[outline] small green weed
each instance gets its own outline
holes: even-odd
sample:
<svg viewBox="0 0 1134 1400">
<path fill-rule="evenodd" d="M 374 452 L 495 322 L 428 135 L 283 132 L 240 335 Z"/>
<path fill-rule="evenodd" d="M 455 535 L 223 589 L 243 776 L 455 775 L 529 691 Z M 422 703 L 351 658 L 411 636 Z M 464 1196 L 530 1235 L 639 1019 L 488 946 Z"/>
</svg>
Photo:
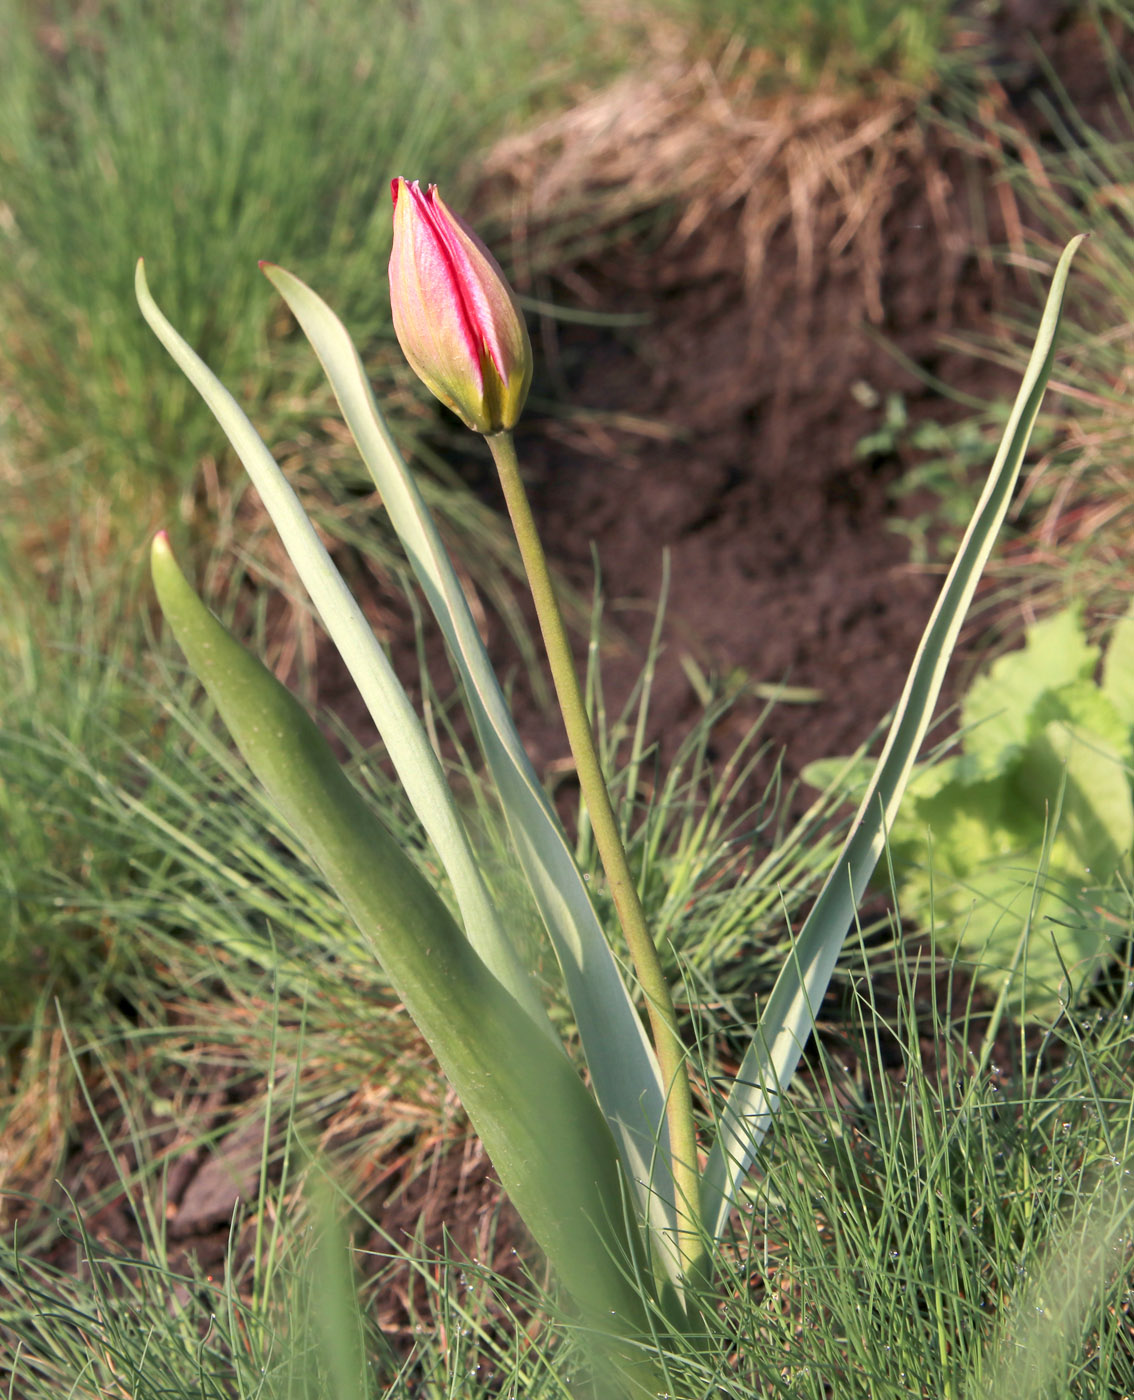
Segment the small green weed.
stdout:
<svg viewBox="0 0 1134 1400">
<path fill-rule="evenodd" d="M 907 512 L 889 517 L 888 528 L 908 540 L 911 562 L 920 566 L 952 557 L 966 528 L 979 487 L 982 470 L 1004 430 L 1010 405 L 1003 401 L 992 401 L 975 413 L 950 425 L 933 420 L 913 424 L 904 394 L 887 394 L 884 403 L 868 384 L 857 385 L 856 397 L 867 406 L 880 409 L 880 424 L 855 444 L 856 459 L 895 459 L 904 466 L 889 492 L 900 508 L 903 502 L 926 503 L 914 514 Z M 1047 451 L 1057 438 L 1053 423 L 1040 421 L 1033 433 L 1033 450 Z M 1050 489 L 1040 488 L 1029 496 L 1030 512 L 1042 507 L 1050 497 Z"/>
</svg>

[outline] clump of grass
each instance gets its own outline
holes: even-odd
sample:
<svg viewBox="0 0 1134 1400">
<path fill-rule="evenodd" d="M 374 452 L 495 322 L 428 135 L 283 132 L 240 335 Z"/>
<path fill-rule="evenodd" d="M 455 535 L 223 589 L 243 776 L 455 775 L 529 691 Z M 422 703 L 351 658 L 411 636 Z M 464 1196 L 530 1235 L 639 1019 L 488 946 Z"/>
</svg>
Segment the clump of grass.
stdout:
<svg viewBox="0 0 1134 1400">
<path fill-rule="evenodd" d="M 391 1038 L 382 1030 L 387 1012 L 370 963 L 344 915 L 307 863 L 291 854 L 286 835 L 241 767 L 215 739 L 184 678 L 157 667 L 135 618 L 123 620 L 128 581 L 105 579 L 75 547 L 59 598 L 40 598 L 34 569 L 20 554 L 1 559 L 6 595 L 13 601 L 0 625 L 0 812 L 5 834 L 0 860 L 4 914 L 0 934 L 0 1112 L 4 1125 L 0 1188 L 40 1192 L 56 1170 L 73 1113 L 74 1075 L 61 1038 L 65 1028 L 85 1065 L 92 1046 L 107 1063 L 97 1077 L 119 1072 L 158 1077 L 184 1052 L 188 1025 L 205 1045 L 245 1036 L 238 1059 L 252 1078 L 262 1076 L 268 1051 L 262 1038 L 250 1030 L 273 997 L 284 996 L 294 1029 L 306 994 L 322 1008 L 313 1025 L 329 1031 L 334 1048 L 315 1054 L 339 1065 L 352 1043 L 368 1066 L 383 1051 L 396 1061 L 410 1033 L 396 1017 Z M 368 777 L 408 846 L 421 848 L 415 826 L 377 769 Z M 152 1036 L 152 1070 L 138 1069 L 135 1057 Z M 172 1024 L 181 1050 L 161 1049 Z"/>
<path fill-rule="evenodd" d="M 1005 91 L 991 80 L 978 91 L 957 91 L 941 116 L 951 133 L 995 173 L 1005 286 L 1025 307 L 1069 232 L 1089 230 L 1081 265 L 1068 287 L 1066 331 L 1047 406 L 1037 426 L 1040 447 L 1015 509 L 1021 533 L 995 569 L 1004 587 L 1027 587 L 1032 607 L 1086 601 L 1091 613 L 1121 614 L 1129 598 L 1128 543 L 1134 469 L 1128 389 L 1134 362 L 1134 284 L 1128 256 L 1134 208 L 1134 153 L 1129 136 L 1134 114 L 1134 72 L 1130 65 L 1134 26 L 1128 7 L 1108 1 L 1093 8 L 1097 62 L 1109 77 L 1111 92 L 1098 97 L 1091 113 L 1079 113 L 1056 71 L 1048 66 L 1026 118 L 1013 110 Z M 1017 371 L 1034 327 L 1027 311 L 1007 313 L 989 337 L 967 338 L 964 348 Z"/>
<path fill-rule="evenodd" d="M 1120 979 L 1107 1001 L 1051 1028 L 1042 1040 L 988 1035 L 976 1007 L 922 948 L 903 963 L 884 1009 L 869 977 L 857 983 L 850 1026 L 812 1051 L 810 1074 L 783 1109 L 726 1258 L 720 1308 L 705 1315 L 705 1335 L 663 1358 L 671 1395 L 751 1400 L 768 1395 L 907 1397 L 913 1394 L 1027 1400 L 1049 1393 L 1094 1400 L 1129 1392 L 1134 1379 L 1129 1282 L 1134 1252 L 1134 1086 L 1129 1049 L 1134 982 Z M 573 1327 L 531 1277 L 504 1278 L 458 1251 L 390 1240 L 362 1198 L 303 1147 L 303 1117 L 286 1080 L 268 1108 L 277 1127 L 256 1198 L 238 1216 L 247 1234 L 262 1220 L 256 1254 L 236 1250 L 208 1277 L 173 1263 L 161 1226 L 162 1173 L 139 1137 L 140 1172 L 119 1182 L 144 1224 L 145 1256 L 113 1247 L 77 1225 L 84 1266 L 60 1273 L 6 1245 L 0 1253 L 0 1321 L 13 1393 L 40 1400 L 64 1387 L 83 1396 L 130 1373 L 139 1392 L 160 1385 L 171 1398 L 239 1393 L 323 1396 L 561 1395 L 576 1370 Z M 409 1331 L 396 1344 L 376 1326 L 394 1265 L 409 1268 L 421 1287 Z"/>
<path fill-rule="evenodd" d="M 294 344 L 278 300 L 255 267 L 259 257 L 286 259 L 316 285 L 335 283 L 403 437 L 413 436 L 424 417 L 399 355 L 388 356 L 389 176 L 403 172 L 442 181 L 456 203 L 474 179 L 476 145 L 550 99 L 565 74 L 594 65 L 584 41 L 589 21 L 573 0 L 541 0 L 500 26 L 486 0 L 309 4 L 296 0 L 214 0 L 160 14 L 141 0 L 116 0 L 91 8 L 61 4 L 49 14 L 27 0 L 0 0 L 0 407 L 0 471 L 9 494 L 0 548 L 27 553 L 44 585 L 61 597 L 70 586 L 71 521 L 83 519 L 93 572 L 133 576 L 133 553 L 159 521 L 177 533 L 207 498 L 208 514 L 257 536 L 256 504 L 231 478 L 214 421 L 156 345 L 136 309 L 131 278 L 139 254 L 201 352 L 266 422 L 316 519 L 338 536 L 349 567 L 376 575 L 380 598 L 396 590 L 402 562 L 390 552 L 381 508 L 341 440 L 295 427 L 322 416 L 328 397 L 309 349 Z M 484 595 L 531 659 L 510 586 L 515 551 L 506 532 L 453 472 L 418 442 L 424 490 Z M 314 636 L 300 604 L 282 627 L 297 637 L 296 670 L 309 683 L 318 668 Z M 98 624 L 117 640 L 136 601 L 122 597 Z M 263 560 L 288 592 L 289 568 L 265 551 Z"/>
<path fill-rule="evenodd" d="M 1132 1238 L 1129 985 L 1117 1006 L 1054 1028 L 1040 1048 L 1009 1035 L 980 1039 L 986 1025 L 966 996 L 955 1003 L 911 957 L 900 970 L 895 1008 L 883 1007 L 869 977 L 858 983 L 853 1027 L 819 1059 L 813 1103 L 797 1096 L 775 1136 L 755 1197 L 736 1294 L 737 1332 L 748 1338 L 777 1327 L 784 1346 L 782 1374 L 796 1393 L 894 1395 L 1108 1395 L 1128 1387 L 1133 1364 L 1121 1313 L 1127 1297 Z M 1032 1375 L 1004 1363 L 1034 1332 L 1038 1315 L 1052 1343 Z M 1001 1390 L 985 1387 L 998 1374 Z M 1093 1219 L 1089 1246 L 1083 1227 Z"/>
<path fill-rule="evenodd" d="M 776 5 L 747 3 L 743 0 L 666 0 L 664 8 L 688 27 L 741 42 L 752 49 L 765 67 L 764 83 L 770 87 L 809 88 L 822 85 L 861 89 L 884 79 L 914 85 L 939 81 L 948 61 L 954 26 L 947 0 L 823 0 L 790 0 Z"/>
<path fill-rule="evenodd" d="M 131 583 L 99 575 L 96 552 L 73 540 L 59 570 L 58 595 L 43 596 L 31 561 L 17 550 L 0 557 L 10 607 L 0 625 L 0 803 L 6 837 L 0 856 L 0 881 L 6 897 L 0 951 L 0 1036 L 6 1068 L 0 1098 L 6 1148 L 0 1155 L 0 1189 L 40 1194 L 59 1169 L 74 1105 L 74 1058 L 65 1054 L 64 1028 L 84 1065 L 94 1046 L 100 1083 L 122 1074 L 138 1085 L 133 1102 L 175 1099 L 189 1106 L 207 1097 L 209 1066 L 224 1063 L 215 1086 L 261 1078 L 271 1053 L 260 1020 L 274 998 L 283 1008 L 289 1057 L 296 1056 L 302 1021 L 311 1071 L 301 1098 L 343 1098 L 325 1075 L 343 1072 L 345 1054 L 362 1083 L 378 1063 L 423 1057 L 411 1027 L 383 1003 L 382 980 L 342 911 L 306 858 L 294 854 L 288 833 L 191 697 L 191 687 L 124 613 Z M 676 914 L 704 872 L 734 857 L 712 792 L 704 816 L 704 756 L 711 716 L 689 750 L 700 756 L 642 828 L 654 887 Z M 500 819 L 452 722 L 452 699 L 440 695 L 422 669 L 423 707 L 478 818 L 482 859 L 492 881 L 509 892 L 515 930 L 538 958 L 534 910 L 525 918 Z M 407 1101 L 440 1102 L 443 1090 L 417 1092 L 369 1094 L 362 1125 L 319 1123 L 361 1165 L 384 1133 L 422 1135 L 422 1119 L 407 1125 Z M 337 738 L 389 824 L 435 880 L 438 868 L 399 792 L 357 740 L 340 728 Z M 171 1063 L 202 1062 L 174 1092 L 159 1086 Z M 248 609 L 239 573 L 230 576 L 226 612 Z M 231 1038 L 239 1050 L 231 1063 L 222 1052 L 188 1047 L 225 1045 Z M 266 619 L 258 610 L 241 625 L 259 635 Z M 155 1127 L 195 1135 L 201 1130 L 179 1121 Z M 642 713 L 633 761 L 639 768 L 650 759 L 641 751 Z M 303 669 L 284 653 L 274 658 L 293 675 Z M 685 830 L 675 839 L 668 826 L 680 820 Z"/>
<path fill-rule="evenodd" d="M 384 268 L 389 246 L 389 178 L 419 170 L 454 187 L 470 177 L 469 151 L 536 101 L 553 63 L 582 61 L 581 17 L 572 0 L 540 0 L 500 25 L 486 3 L 302 3 L 298 0 L 211 1 L 159 12 L 140 0 L 111 0 L 93 8 L 59 6 L 49 17 L 27 0 L 2 0 L 0 68 L 0 242 L 5 270 L 0 279 L 0 380 L 34 435 L 20 461 L 84 448 L 83 470 L 114 489 L 121 512 L 154 481 L 184 487 L 215 440 L 211 418 L 153 343 L 138 315 L 131 291 L 134 262 L 143 254 L 171 312 L 222 377 L 239 373 L 241 398 L 258 409 L 311 372 L 268 361 L 267 340 L 280 329 L 278 303 L 255 269 L 259 258 L 284 260 L 317 285 L 333 281 L 361 344 L 372 346 L 388 333 Z"/>
</svg>

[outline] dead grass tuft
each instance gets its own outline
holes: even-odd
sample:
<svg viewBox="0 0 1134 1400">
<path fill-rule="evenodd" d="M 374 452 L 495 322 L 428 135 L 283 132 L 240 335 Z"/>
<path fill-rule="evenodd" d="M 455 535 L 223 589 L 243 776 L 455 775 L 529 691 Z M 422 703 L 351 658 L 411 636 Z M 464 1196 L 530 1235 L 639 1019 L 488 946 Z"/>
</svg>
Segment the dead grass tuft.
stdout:
<svg viewBox="0 0 1134 1400">
<path fill-rule="evenodd" d="M 875 323 L 882 319 L 881 277 L 884 221 L 899 186 L 917 165 L 925 170 L 930 203 L 942 239 L 956 256 L 961 250 L 947 206 L 948 183 L 928 158 L 926 133 L 914 119 L 916 99 L 903 87 L 877 97 L 831 91 L 762 96 L 759 62 L 734 43 L 715 60 L 684 56 L 660 59 L 539 125 L 501 141 L 483 162 L 488 201 L 511 221 L 520 280 L 615 240 L 648 215 L 673 220 L 660 257 L 677 252 L 695 239 L 703 269 L 734 265 L 734 228 L 743 238 L 743 281 L 750 295 L 761 287 L 769 244 L 785 230 L 794 242 L 796 291 L 804 301 L 814 290 L 820 267 L 852 261 L 860 273 L 866 310 Z"/>
<path fill-rule="evenodd" d="M 4 1100 L 4 1127 L 0 1142 L 0 1227 L 7 1229 L 27 1196 L 44 1196 L 63 1153 L 72 1097 L 73 1083 L 62 1033 L 57 1029 L 33 1044 L 34 1054 L 29 1053 L 22 1066 L 19 1082 Z"/>
</svg>

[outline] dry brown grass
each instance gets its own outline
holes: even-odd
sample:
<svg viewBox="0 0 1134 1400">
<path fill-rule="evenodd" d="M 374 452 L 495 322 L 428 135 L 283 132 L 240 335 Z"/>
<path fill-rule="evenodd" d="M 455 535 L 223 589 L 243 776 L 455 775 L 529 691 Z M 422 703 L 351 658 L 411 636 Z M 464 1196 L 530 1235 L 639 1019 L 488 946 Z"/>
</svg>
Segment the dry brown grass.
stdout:
<svg viewBox="0 0 1134 1400">
<path fill-rule="evenodd" d="M 671 221 L 660 258 L 672 255 L 696 238 L 699 261 L 706 266 L 732 258 L 733 229 L 739 224 L 744 242 L 744 282 L 751 294 L 761 286 L 768 245 L 785 228 L 794 242 L 796 288 L 804 298 L 813 289 L 820 264 L 852 259 L 861 272 L 867 311 L 876 322 L 882 318 L 880 290 L 884 221 L 898 187 L 916 164 L 924 169 L 940 236 L 959 254 L 955 225 L 947 209 L 948 183 L 929 156 L 925 129 L 915 118 L 916 98 L 897 85 L 878 98 L 836 91 L 762 96 L 760 62 L 734 43 L 713 59 L 682 54 L 660 57 L 529 130 L 500 141 L 483 163 L 488 202 L 510 222 L 520 280 L 553 265 L 560 276 L 571 259 L 603 245 L 648 214 Z"/>
</svg>

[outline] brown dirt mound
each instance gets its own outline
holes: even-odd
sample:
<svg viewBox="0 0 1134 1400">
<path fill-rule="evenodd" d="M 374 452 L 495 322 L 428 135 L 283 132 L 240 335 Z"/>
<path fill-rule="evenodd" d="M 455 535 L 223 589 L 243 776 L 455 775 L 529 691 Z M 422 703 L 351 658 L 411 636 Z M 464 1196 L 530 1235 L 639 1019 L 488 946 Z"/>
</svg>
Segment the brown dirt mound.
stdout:
<svg viewBox="0 0 1134 1400">
<path fill-rule="evenodd" d="M 535 401 L 557 390 L 572 412 L 529 416 L 519 444 L 545 543 L 565 576 L 583 595 L 592 589 L 592 543 L 623 646 L 612 646 L 605 673 L 614 710 L 639 673 L 660 588 L 663 549 L 672 561 L 666 656 L 655 691 L 654 733 L 670 743 L 691 727 L 701 707 L 688 670 L 751 683 L 717 736 L 725 753 L 762 710 L 769 688 L 781 683 L 819 694 L 813 702 L 776 706 L 764 730 L 793 773 L 812 758 L 845 752 L 864 740 L 898 697 L 939 579 L 910 567 L 908 545 L 888 527 L 890 486 L 905 465 L 897 454 L 862 456 L 856 445 L 877 428 L 887 395 L 902 394 L 912 422 L 958 414 L 891 354 L 958 388 L 986 394 L 1011 383 L 941 347 L 942 332 L 987 326 L 994 290 L 962 197 L 965 157 L 923 129 L 910 96 L 754 98 L 752 74 L 722 74 L 703 63 L 636 77 L 497 151 L 488 165 L 495 198 L 510 199 L 524 265 L 545 266 L 553 210 L 590 221 L 590 230 L 626 229 L 618 240 L 566 270 L 530 274 L 539 298 L 642 322 L 632 331 L 541 321 L 542 375 Z M 565 757 L 557 726 L 531 708 L 521 720 L 539 766 Z M 653 242 L 625 227 L 641 215 L 652 190 Z"/>
</svg>

